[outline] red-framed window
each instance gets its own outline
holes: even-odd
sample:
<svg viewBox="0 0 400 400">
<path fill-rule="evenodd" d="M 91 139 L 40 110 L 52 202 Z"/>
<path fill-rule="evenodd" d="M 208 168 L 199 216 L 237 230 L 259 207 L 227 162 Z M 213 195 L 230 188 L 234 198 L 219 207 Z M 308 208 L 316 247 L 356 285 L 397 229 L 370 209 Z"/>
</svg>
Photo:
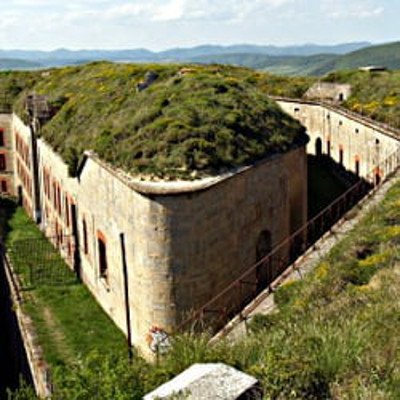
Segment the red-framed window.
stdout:
<svg viewBox="0 0 400 400">
<path fill-rule="evenodd" d="M 0 128 L 0 146 L 5 146 L 4 130 L 3 128 Z"/>
<path fill-rule="evenodd" d="M 6 155 L 3 153 L 1 153 L 0 156 L 0 171 L 5 171 L 7 166 L 6 163 Z"/>
<path fill-rule="evenodd" d="M 7 180 L 1 180 L 1 184 L 0 182 L 1 188 L 1 192 L 3 193 L 7 193 L 8 191 L 8 185 Z"/>
<path fill-rule="evenodd" d="M 108 271 L 107 252 L 107 248 L 106 239 L 103 233 L 99 231 L 97 233 L 98 255 L 99 267 L 100 277 L 106 279 L 107 281 L 108 277 Z"/>
</svg>

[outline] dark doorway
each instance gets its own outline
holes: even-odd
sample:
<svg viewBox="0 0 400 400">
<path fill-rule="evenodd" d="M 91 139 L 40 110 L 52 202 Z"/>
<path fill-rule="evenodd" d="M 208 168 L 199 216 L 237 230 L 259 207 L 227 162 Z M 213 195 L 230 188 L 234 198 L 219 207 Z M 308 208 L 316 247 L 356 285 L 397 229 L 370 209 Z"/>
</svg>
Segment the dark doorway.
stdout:
<svg viewBox="0 0 400 400">
<path fill-rule="evenodd" d="M 322 140 L 319 138 L 317 138 L 315 145 L 315 153 L 317 157 L 321 157 L 322 153 Z"/>
<path fill-rule="evenodd" d="M 360 174 L 360 161 L 357 159 L 356 158 L 355 165 L 355 173 L 359 178 Z"/>
<path fill-rule="evenodd" d="M 270 257 L 259 265 L 256 270 L 257 288 L 257 292 L 259 292 L 266 288 L 273 279 L 273 272 L 271 269 L 272 265 Z M 272 237 L 270 231 L 265 230 L 260 233 L 257 243 L 256 252 L 256 261 L 259 262 L 264 258 L 271 252 L 272 248 Z"/>
<path fill-rule="evenodd" d="M 339 98 L 338 98 L 340 102 L 343 102 L 344 100 L 344 95 L 345 94 L 341 93 L 339 94 Z"/>
<path fill-rule="evenodd" d="M 23 202 L 23 189 L 21 185 L 19 185 L 17 189 L 17 197 L 18 205 L 21 206 L 22 206 Z"/>
<path fill-rule="evenodd" d="M 342 148 L 340 148 L 339 151 L 339 164 L 342 165 L 343 165 L 344 156 L 344 152 Z"/>
<path fill-rule="evenodd" d="M 375 174 L 375 185 L 378 186 L 381 182 L 381 176 L 379 171 L 378 170 Z"/>
<path fill-rule="evenodd" d="M 329 139 L 327 142 L 327 154 L 329 158 L 331 155 L 331 143 Z"/>
<path fill-rule="evenodd" d="M 98 237 L 98 243 L 99 259 L 99 263 L 100 275 L 102 278 L 107 279 L 108 271 L 107 259 L 106 244 L 105 240 L 101 237 Z"/>
</svg>

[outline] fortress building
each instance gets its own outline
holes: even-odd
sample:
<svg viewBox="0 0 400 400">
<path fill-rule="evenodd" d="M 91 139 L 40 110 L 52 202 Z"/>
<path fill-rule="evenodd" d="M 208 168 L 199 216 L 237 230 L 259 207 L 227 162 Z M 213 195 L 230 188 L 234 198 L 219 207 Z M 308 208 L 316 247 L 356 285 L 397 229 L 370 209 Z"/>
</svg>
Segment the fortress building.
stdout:
<svg viewBox="0 0 400 400">
<path fill-rule="evenodd" d="M 192 69 L 183 74 L 178 67 L 159 67 L 145 89 L 136 89 L 146 76 L 144 67 L 98 65 L 48 73 L 35 89 L 47 95 L 22 97 L 13 114 L 2 114 L 0 118 L 1 147 L 0 178 L 2 191 L 17 196 L 22 205 L 85 283 L 107 313 L 124 332 L 131 333 L 132 343 L 145 352 L 147 348 L 146 336 L 153 326 L 172 332 L 186 315 L 215 296 L 276 245 L 302 226 L 307 218 L 307 138 L 301 125 L 282 111 L 274 102 L 239 80 L 212 68 Z M 272 277 L 264 274 L 253 278 L 260 290 Z M 95 93 L 81 94 L 78 88 L 85 84 L 85 74 Z M 240 303 L 249 294 L 243 291 L 234 298 L 222 301 Z M 80 132 L 88 117 L 91 121 L 85 133 Z M 82 111 L 91 101 L 95 102 L 93 109 Z"/>
</svg>

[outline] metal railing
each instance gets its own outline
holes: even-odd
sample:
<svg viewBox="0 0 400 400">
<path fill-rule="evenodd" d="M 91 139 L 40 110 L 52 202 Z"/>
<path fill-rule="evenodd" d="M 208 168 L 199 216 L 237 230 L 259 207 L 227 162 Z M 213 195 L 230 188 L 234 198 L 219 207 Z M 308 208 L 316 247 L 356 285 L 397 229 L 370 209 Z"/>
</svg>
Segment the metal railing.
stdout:
<svg viewBox="0 0 400 400">
<path fill-rule="evenodd" d="M 247 317 L 244 308 L 262 292 L 268 288 L 269 292 L 274 292 L 274 281 L 294 263 L 299 256 L 303 254 L 334 225 L 354 206 L 369 193 L 373 192 L 386 180 L 395 173 L 400 165 L 400 146 L 396 151 L 364 177 L 351 187 L 326 208 L 310 220 L 302 227 L 280 243 L 262 259 L 248 268 L 245 272 L 209 301 L 193 312 L 177 327 L 177 332 L 190 331 L 201 331 L 206 329 L 216 331 L 222 328 L 232 318 L 240 313 L 242 318 Z"/>
<path fill-rule="evenodd" d="M 62 285 L 75 282 L 76 278 L 73 272 L 66 266 L 69 257 L 72 261 L 73 253 L 72 245 L 68 250 L 66 245 L 61 243 L 58 237 L 52 238 L 44 238 L 36 238 L 20 240 L 13 242 L 8 249 L 8 254 L 16 272 L 20 278 L 22 288 L 24 289 L 41 285 L 48 285 L 53 286 L 58 285 Z M 67 239 L 73 239 L 64 236 L 64 244 Z M 58 252 L 61 251 L 62 255 Z"/>
<path fill-rule="evenodd" d="M 367 125 L 373 129 L 383 131 L 383 133 L 388 134 L 397 138 L 400 138 L 400 129 L 379 121 L 373 119 L 367 115 L 363 114 L 363 110 L 359 113 L 350 110 L 338 104 L 320 100 L 314 100 L 290 98 L 277 96 L 269 96 L 276 101 L 283 101 L 293 103 L 297 103 L 313 105 L 320 106 L 324 107 L 334 112 L 337 112 L 347 117 L 357 121 L 365 125 Z"/>
</svg>

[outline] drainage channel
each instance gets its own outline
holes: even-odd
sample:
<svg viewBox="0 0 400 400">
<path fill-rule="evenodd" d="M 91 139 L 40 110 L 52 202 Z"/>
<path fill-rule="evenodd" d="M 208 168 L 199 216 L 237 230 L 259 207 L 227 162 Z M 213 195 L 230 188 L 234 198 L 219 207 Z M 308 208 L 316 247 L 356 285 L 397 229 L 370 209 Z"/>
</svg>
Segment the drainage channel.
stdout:
<svg viewBox="0 0 400 400">
<path fill-rule="evenodd" d="M 13 310 L 14 309 L 11 298 L 11 291 L 7 280 L 2 258 L 0 256 L 0 400 L 7 399 L 7 390 L 14 390 L 18 388 L 21 380 L 22 379 L 29 384 L 33 383 L 25 351 L 16 316 Z"/>
</svg>

